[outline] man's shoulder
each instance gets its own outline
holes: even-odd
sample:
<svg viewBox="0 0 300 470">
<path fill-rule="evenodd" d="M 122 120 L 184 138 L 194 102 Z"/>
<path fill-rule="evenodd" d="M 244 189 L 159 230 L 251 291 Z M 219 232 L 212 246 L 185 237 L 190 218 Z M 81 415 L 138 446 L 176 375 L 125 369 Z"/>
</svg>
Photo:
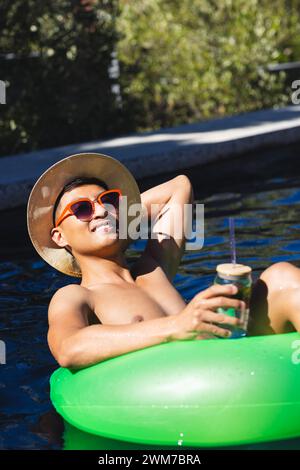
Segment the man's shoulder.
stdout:
<svg viewBox="0 0 300 470">
<path fill-rule="evenodd" d="M 63 305 L 69 304 L 70 305 L 79 304 L 87 302 L 89 297 L 87 289 L 83 287 L 78 284 L 69 284 L 58 289 L 53 295 L 49 304 L 49 309 Z"/>
</svg>

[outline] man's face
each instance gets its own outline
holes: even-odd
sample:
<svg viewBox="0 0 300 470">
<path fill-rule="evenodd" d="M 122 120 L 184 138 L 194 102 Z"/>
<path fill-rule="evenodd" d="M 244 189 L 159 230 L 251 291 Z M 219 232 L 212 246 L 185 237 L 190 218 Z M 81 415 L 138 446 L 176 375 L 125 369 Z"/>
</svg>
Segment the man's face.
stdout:
<svg viewBox="0 0 300 470">
<path fill-rule="evenodd" d="M 56 212 L 56 222 L 68 204 L 76 201 L 81 198 L 87 198 L 94 201 L 95 210 L 90 221 L 82 221 L 73 215 L 66 218 L 56 229 L 52 229 L 52 239 L 60 246 L 64 246 L 71 247 L 73 254 L 91 255 L 111 252 L 111 250 L 114 246 L 114 252 L 118 245 L 119 241 L 118 236 L 118 215 L 114 210 L 109 211 L 99 204 L 96 200 L 100 193 L 106 191 L 103 187 L 92 184 L 88 184 L 77 187 L 63 195 L 58 205 Z"/>
</svg>

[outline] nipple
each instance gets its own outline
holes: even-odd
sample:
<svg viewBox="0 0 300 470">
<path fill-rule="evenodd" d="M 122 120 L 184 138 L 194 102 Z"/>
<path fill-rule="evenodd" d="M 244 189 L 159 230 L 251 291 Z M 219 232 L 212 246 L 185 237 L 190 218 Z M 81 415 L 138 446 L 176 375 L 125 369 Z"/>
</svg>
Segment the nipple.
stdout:
<svg viewBox="0 0 300 470">
<path fill-rule="evenodd" d="M 135 316 L 134 316 L 132 321 L 134 322 L 132 323 L 139 322 L 140 322 L 144 320 L 143 316 L 141 315 L 137 315 Z"/>
</svg>

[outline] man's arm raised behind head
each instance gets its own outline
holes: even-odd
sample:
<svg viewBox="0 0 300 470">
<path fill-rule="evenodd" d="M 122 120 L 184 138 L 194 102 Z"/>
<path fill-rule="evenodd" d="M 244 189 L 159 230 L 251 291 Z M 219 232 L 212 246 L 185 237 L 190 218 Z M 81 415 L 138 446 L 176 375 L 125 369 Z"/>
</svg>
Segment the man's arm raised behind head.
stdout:
<svg viewBox="0 0 300 470">
<path fill-rule="evenodd" d="M 48 342 L 51 352 L 61 367 L 81 368 L 130 352 L 172 340 L 177 331 L 177 325 L 175 319 L 171 317 L 164 317 L 126 325 L 88 325 L 87 316 L 85 310 L 87 302 L 84 290 L 80 285 L 69 285 L 58 290 L 50 301 L 48 314 L 49 320 Z"/>
<path fill-rule="evenodd" d="M 189 232 L 188 227 L 187 218 L 184 218 L 184 205 L 193 203 L 194 198 L 192 185 L 188 177 L 184 175 L 180 175 L 168 181 L 152 188 L 142 193 L 141 198 L 142 203 L 147 210 L 148 214 L 155 221 L 152 228 L 151 238 L 147 242 L 145 250 L 146 255 L 149 255 L 159 263 L 170 280 L 172 280 L 176 273 L 185 248 L 185 234 Z"/>
</svg>

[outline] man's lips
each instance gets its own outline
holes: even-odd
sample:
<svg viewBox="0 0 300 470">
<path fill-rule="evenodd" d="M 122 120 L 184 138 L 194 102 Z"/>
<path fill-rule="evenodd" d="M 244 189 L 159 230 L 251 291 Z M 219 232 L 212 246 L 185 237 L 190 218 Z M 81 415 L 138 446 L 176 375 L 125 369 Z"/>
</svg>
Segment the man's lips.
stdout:
<svg viewBox="0 0 300 470">
<path fill-rule="evenodd" d="M 114 227 L 114 224 L 109 220 L 103 220 L 105 221 L 98 222 L 92 226 L 94 227 L 91 228 L 91 232 L 97 232 L 95 231 L 105 230 L 105 227 L 112 228 Z"/>
</svg>

